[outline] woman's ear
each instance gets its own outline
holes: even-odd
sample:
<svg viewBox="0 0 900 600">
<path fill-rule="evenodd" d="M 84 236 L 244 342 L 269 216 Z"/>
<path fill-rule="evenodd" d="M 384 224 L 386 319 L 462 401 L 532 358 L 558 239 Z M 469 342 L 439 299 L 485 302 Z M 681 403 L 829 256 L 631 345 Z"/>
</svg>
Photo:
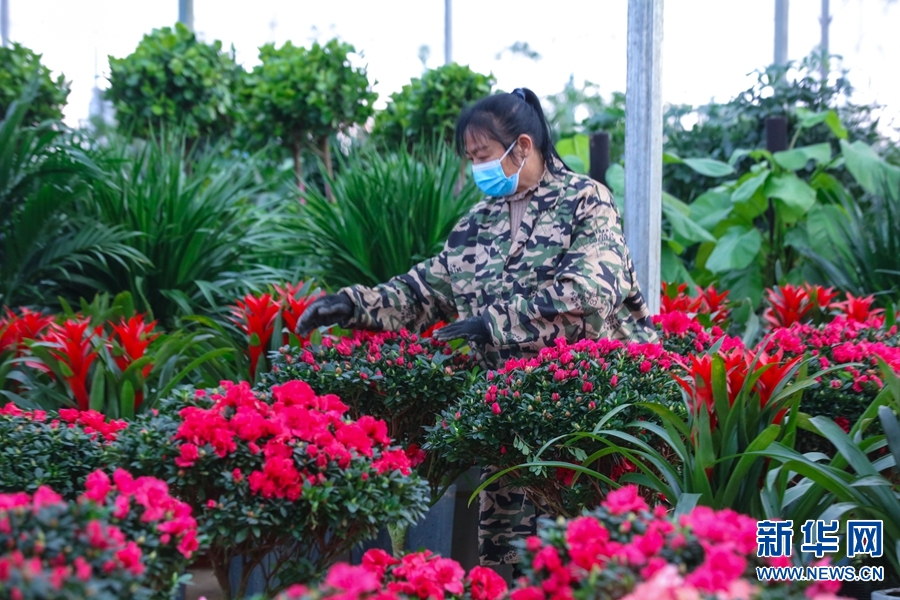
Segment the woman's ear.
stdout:
<svg viewBox="0 0 900 600">
<path fill-rule="evenodd" d="M 535 149 L 533 139 L 527 134 L 522 134 L 518 137 L 516 146 L 519 151 L 519 158 L 530 156 L 532 155 Z"/>
</svg>

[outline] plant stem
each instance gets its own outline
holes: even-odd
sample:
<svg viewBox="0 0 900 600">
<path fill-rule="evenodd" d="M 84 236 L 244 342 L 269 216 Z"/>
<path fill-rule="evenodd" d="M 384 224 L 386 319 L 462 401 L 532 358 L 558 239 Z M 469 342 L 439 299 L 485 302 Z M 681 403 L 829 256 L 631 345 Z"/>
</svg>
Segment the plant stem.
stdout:
<svg viewBox="0 0 900 600">
<path fill-rule="evenodd" d="M 402 556 L 404 549 L 406 533 L 409 525 L 405 522 L 400 524 L 388 524 L 387 528 L 391 541 L 393 553 L 394 557 L 399 558 Z"/>
<path fill-rule="evenodd" d="M 302 180 L 302 169 L 301 154 L 302 148 L 299 143 L 294 143 L 291 148 L 294 167 L 294 172 L 298 187 L 301 193 L 305 191 L 305 187 Z"/>
</svg>

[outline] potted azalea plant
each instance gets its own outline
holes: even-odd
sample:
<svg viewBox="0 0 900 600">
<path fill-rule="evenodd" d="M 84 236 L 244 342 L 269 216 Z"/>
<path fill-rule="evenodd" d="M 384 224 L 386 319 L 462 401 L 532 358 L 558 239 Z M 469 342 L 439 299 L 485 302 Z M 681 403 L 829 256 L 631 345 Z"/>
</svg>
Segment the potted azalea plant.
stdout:
<svg viewBox="0 0 900 600">
<path fill-rule="evenodd" d="M 0 598 L 144 598 L 150 600 L 170 599 L 186 564 L 198 547 L 197 528 L 189 506 L 171 496 L 165 482 L 149 477 L 135 478 L 120 468 L 111 477 L 102 470 L 91 472 L 78 500 L 67 500 L 44 484 L 33 493 L 0 493 Z"/>
<path fill-rule="evenodd" d="M 253 390 L 248 383 L 223 382 L 217 389 L 180 392 L 160 403 L 159 414 L 144 414 L 118 436 L 114 447 L 120 462 L 136 474 L 156 476 L 168 482 L 174 493 L 190 505 L 208 542 L 206 550 L 225 598 L 242 598 L 248 593 L 254 572 L 261 574 L 261 592 L 271 594 L 292 583 L 313 577 L 359 542 L 390 522 L 414 522 L 424 513 L 427 487 L 413 472 L 407 452 L 391 444 L 386 423 L 367 416 L 351 421 L 347 405 L 334 395 L 318 395 L 304 382 L 293 381 L 264 390 Z M 238 566 L 236 578 L 231 577 L 233 564 Z"/>
<path fill-rule="evenodd" d="M 446 492 L 452 490 L 457 477 L 472 464 L 448 459 L 441 454 L 423 450 L 427 427 L 434 423 L 438 415 L 466 392 L 475 376 L 476 370 L 473 358 L 432 337 L 432 328 L 420 335 L 404 330 L 397 332 L 356 331 L 344 336 L 325 336 L 320 343 L 281 347 L 272 357 L 272 370 L 263 376 L 263 386 L 292 381 L 305 381 L 319 394 L 336 394 L 347 404 L 351 418 L 360 418 L 367 415 L 384 421 L 388 427 L 388 435 L 405 450 L 412 464 L 431 487 L 430 509 L 425 521 L 418 526 L 424 529 L 422 543 L 446 553 L 450 550 L 455 503 L 452 493 L 439 505 Z M 388 525 L 387 531 L 395 552 L 402 551 L 408 532 L 405 524 Z M 408 542 L 417 548 L 414 538 Z"/>
<path fill-rule="evenodd" d="M 442 413 L 437 423 L 429 432 L 427 448 L 449 460 L 499 468 L 473 495 L 501 476 L 508 476 L 510 485 L 523 488 L 536 505 L 553 515 L 571 516 L 580 513 L 583 507 L 595 505 L 630 466 L 608 451 L 595 454 L 602 444 L 581 435 L 601 427 L 618 429 L 634 419 L 651 417 L 653 413 L 635 404 L 640 398 L 647 404 L 670 405 L 677 392 L 674 381 L 667 374 L 674 357 L 659 344 L 626 344 L 616 340 L 581 341 L 571 345 L 560 339 L 554 346 L 543 349 L 536 358 L 511 360 L 498 370 L 488 372 L 455 403 Z M 572 464 L 592 471 L 596 478 L 576 480 Z M 542 456 L 545 462 L 524 468 L 518 466 Z M 565 442 L 570 434 L 577 441 Z"/>
</svg>

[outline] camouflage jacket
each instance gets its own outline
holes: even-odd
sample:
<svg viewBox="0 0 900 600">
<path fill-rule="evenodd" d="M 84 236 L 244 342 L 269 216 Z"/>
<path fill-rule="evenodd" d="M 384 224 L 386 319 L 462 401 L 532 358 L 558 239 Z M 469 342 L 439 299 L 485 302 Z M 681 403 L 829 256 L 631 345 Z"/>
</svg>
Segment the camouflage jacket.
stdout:
<svg viewBox="0 0 900 600">
<path fill-rule="evenodd" d="M 415 265 L 410 271 L 376 287 L 354 286 L 342 289 L 355 303 L 355 314 L 345 326 L 368 329 L 421 331 L 437 321 L 483 316 L 492 339 L 484 348 L 477 348 L 488 366 L 495 367 L 509 357 L 530 357 L 561 336 L 571 342 L 584 338 L 596 339 L 605 337 L 644 342 L 656 339 L 624 239 L 620 214 L 608 189 L 592 179 L 563 170 L 560 176 L 546 169 L 517 231 L 511 233 L 508 204 L 502 199 L 488 197 L 480 202 L 454 227 L 441 254 Z"/>
</svg>

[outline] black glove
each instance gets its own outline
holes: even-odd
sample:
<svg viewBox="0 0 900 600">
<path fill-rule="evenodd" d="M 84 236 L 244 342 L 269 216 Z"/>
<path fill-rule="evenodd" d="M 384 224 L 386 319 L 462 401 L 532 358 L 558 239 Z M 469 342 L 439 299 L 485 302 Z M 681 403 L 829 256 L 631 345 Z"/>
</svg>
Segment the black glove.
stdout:
<svg viewBox="0 0 900 600">
<path fill-rule="evenodd" d="M 433 334 L 433 338 L 437 340 L 446 342 L 454 339 L 463 338 L 468 342 L 473 342 L 479 344 L 485 344 L 490 341 L 491 337 L 487 326 L 482 316 L 478 316 L 465 319 L 437 329 Z"/>
<path fill-rule="evenodd" d="M 303 313 L 298 321 L 295 332 L 299 337 L 307 337 L 315 328 L 336 324 L 341 324 L 353 316 L 354 305 L 346 293 L 327 295 L 314 301 Z"/>
</svg>

